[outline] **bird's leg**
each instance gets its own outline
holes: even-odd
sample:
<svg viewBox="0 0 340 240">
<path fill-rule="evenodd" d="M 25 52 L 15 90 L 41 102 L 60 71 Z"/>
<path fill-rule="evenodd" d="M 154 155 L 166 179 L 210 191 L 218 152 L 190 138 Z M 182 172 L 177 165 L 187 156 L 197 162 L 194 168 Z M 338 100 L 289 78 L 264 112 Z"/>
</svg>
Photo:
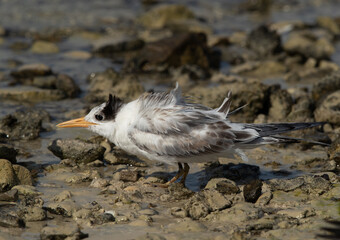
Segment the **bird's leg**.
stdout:
<svg viewBox="0 0 340 240">
<path fill-rule="evenodd" d="M 181 181 L 179 182 L 185 185 L 185 181 L 190 169 L 189 165 L 186 163 L 184 163 L 184 170 Z"/>
<path fill-rule="evenodd" d="M 177 180 L 185 173 L 183 169 L 183 167 L 181 163 L 178 163 L 178 167 L 179 167 L 177 174 L 169 181 L 166 183 L 164 184 L 168 186 L 169 186 L 169 185 Z"/>
</svg>

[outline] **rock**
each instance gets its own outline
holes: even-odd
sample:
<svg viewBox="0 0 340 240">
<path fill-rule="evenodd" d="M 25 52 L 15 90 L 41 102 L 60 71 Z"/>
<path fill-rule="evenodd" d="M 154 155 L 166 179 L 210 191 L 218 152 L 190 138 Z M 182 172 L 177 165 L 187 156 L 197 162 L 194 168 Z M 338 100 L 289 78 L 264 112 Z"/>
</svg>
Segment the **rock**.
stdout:
<svg viewBox="0 0 340 240">
<path fill-rule="evenodd" d="M 41 54 L 54 54 L 59 52 L 59 49 L 57 45 L 51 42 L 43 41 L 39 40 L 39 41 L 34 42 L 30 49 L 30 50 L 32 53 Z"/>
<path fill-rule="evenodd" d="M 205 187 L 205 189 L 214 189 L 218 191 L 219 193 L 224 194 L 236 194 L 240 192 L 240 190 L 236 183 L 228 179 L 224 178 L 214 178 L 210 180 Z"/>
<path fill-rule="evenodd" d="M 251 182 L 250 183 L 245 185 L 243 189 L 243 195 L 245 199 L 246 203 L 247 202 L 255 203 L 258 199 L 260 196 L 262 192 L 262 182 L 259 180 L 255 180 Z"/>
<path fill-rule="evenodd" d="M 94 224 L 98 224 L 99 225 L 110 222 L 114 222 L 115 221 L 115 217 L 110 213 L 105 212 L 105 213 L 99 215 L 95 217 Z"/>
<path fill-rule="evenodd" d="M 273 191 L 277 190 L 286 191 L 284 192 L 292 191 L 300 187 L 304 184 L 304 179 L 300 177 L 299 178 L 287 179 L 272 179 L 267 182 L 267 183 L 271 188 Z"/>
<path fill-rule="evenodd" d="M 22 210 L 21 210 L 23 215 L 23 219 L 26 221 L 30 222 L 35 221 L 41 221 L 46 219 L 47 215 L 45 210 L 40 207 L 36 207 L 34 206 L 32 207 L 27 207 Z"/>
<path fill-rule="evenodd" d="M 257 200 L 255 204 L 255 206 L 263 207 L 264 206 L 268 204 L 273 197 L 273 195 L 271 191 L 269 191 L 264 193 L 257 199 Z"/>
<path fill-rule="evenodd" d="M 119 180 L 126 182 L 134 182 L 138 181 L 138 180 L 140 176 L 138 171 L 136 170 L 133 171 L 129 170 L 123 170 L 119 172 Z"/>
<path fill-rule="evenodd" d="M 307 207 L 309 208 L 303 208 L 287 209 L 281 210 L 277 212 L 277 214 L 284 215 L 294 218 L 300 219 L 312 216 L 316 215 L 315 214 L 315 210 L 313 208 Z"/>
<path fill-rule="evenodd" d="M 12 166 L 15 172 L 16 176 L 18 180 L 18 184 L 23 185 L 33 185 L 33 179 L 31 175 L 31 172 L 26 168 L 22 166 L 18 165 L 14 165 Z"/>
<path fill-rule="evenodd" d="M 146 27 L 154 29 L 160 29 L 173 22 L 180 21 L 188 19 L 192 19 L 195 17 L 192 11 L 187 8 L 187 7 L 183 5 L 179 5 L 173 4 L 171 5 L 163 5 L 157 6 L 153 8 L 141 16 L 137 21 Z"/>
<path fill-rule="evenodd" d="M 335 161 L 337 166 L 337 170 L 340 170 L 340 137 L 338 137 L 338 138 L 334 140 L 328 151 L 329 157 L 329 159 Z"/>
<path fill-rule="evenodd" d="M 106 149 L 98 144 L 88 143 L 87 142 L 75 139 L 55 139 L 47 148 L 56 156 L 62 159 L 73 159 L 79 163 L 87 163 L 92 162 L 98 159 L 103 159 L 103 155 Z"/>
<path fill-rule="evenodd" d="M 253 70 L 251 65 L 249 71 L 246 67 L 249 62 L 247 62 L 242 65 L 237 66 L 239 73 L 243 75 L 248 76 L 260 78 L 263 78 L 272 76 L 276 76 L 284 74 L 286 71 L 286 67 L 281 63 L 277 61 L 269 60 L 267 60 L 262 62 L 258 64 L 253 65 L 254 69 Z M 235 66 L 230 72 L 237 73 L 236 68 Z M 245 71 L 240 71 L 243 66 L 246 69 L 242 69 Z"/>
<path fill-rule="evenodd" d="M 174 207 L 170 209 L 170 212 L 172 216 L 179 218 L 184 218 L 188 216 L 188 214 L 186 210 L 182 208 L 178 207 Z"/>
<path fill-rule="evenodd" d="M 0 194 L 0 201 L 9 202 L 16 202 L 18 199 L 18 190 L 14 189 L 8 191 L 7 192 L 1 193 Z"/>
<path fill-rule="evenodd" d="M 1 175 L 0 182 L 0 192 L 4 192 L 9 190 L 14 186 L 17 184 L 17 178 L 16 178 L 14 170 L 13 170 L 11 162 L 5 159 L 0 159 L 0 177 Z"/>
<path fill-rule="evenodd" d="M 194 221 L 190 219 L 185 219 L 185 220 L 175 223 L 170 224 L 165 228 L 170 232 L 197 232 L 197 233 L 201 232 L 205 232 L 207 231 L 207 227 L 201 223 L 197 221 Z"/>
<path fill-rule="evenodd" d="M 172 183 L 174 184 L 170 184 L 169 188 L 168 186 L 169 195 L 170 195 L 172 199 L 176 200 L 180 200 L 187 199 L 194 195 L 194 192 L 184 187 L 185 186 L 181 183 Z"/>
<path fill-rule="evenodd" d="M 115 147 L 114 151 L 110 152 L 104 154 L 104 160 L 108 163 L 114 165 L 118 165 L 122 164 L 123 165 L 127 165 L 139 167 L 146 167 L 147 165 L 145 162 L 137 158 L 136 156 L 132 155 L 131 155 L 120 149 L 116 148 Z"/>
<path fill-rule="evenodd" d="M 3 227 L 8 227 L 6 228 L 13 227 L 17 227 L 24 228 L 26 224 L 25 225 L 25 221 L 17 216 L 14 216 L 4 212 L 0 212 L 0 226 Z"/>
<path fill-rule="evenodd" d="M 16 157 L 18 153 L 17 150 L 16 150 L 13 148 L 4 144 L 0 144 L 0 159 L 4 159 L 8 160 L 12 163 L 16 163 Z"/>
<path fill-rule="evenodd" d="M 91 58 L 91 54 L 89 52 L 85 51 L 77 50 L 73 50 L 75 51 L 69 51 L 63 54 L 64 57 L 77 60 L 86 60 Z"/>
<path fill-rule="evenodd" d="M 331 42 L 325 37 L 317 38 L 315 35 L 314 39 L 310 35 L 314 34 L 310 32 L 298 32 L 294 31 L 296 32 L 291 33 L 286 41 L 283 45 L 284 50 L 291 54 L 300 54 L 307 58 L 311 57 L 319 60 L 324 59 L 330 59 L 331 55 L 335 52 L 335 49 Z"/>
<path fill-rule="evenodd" d="M 41 194 L 41 193 L 37 191 L 37 190 L 34 186 L 26 185 L 17 185 L 12 188 L 12 189 L 16 189 L 18 191 L 19 195 L 30 196 L 37 196 Z"/>
<path fill-rule="evenodd" d="M 109 185 L 109 183 L 106 179 L 100 178 L 97 178 L 93 179 L 90 185 L 90 187 L 99 188 L 103 188 Z"/>
<path fill-rule="evenodd" d="M 65 200 L 57 203 L 55 202 L 49 203 L 46 207 L 46 208 L 49 212 L 67 217 L 71 217 L 73 214 L 81 209 L 81 207 L 72 200 L 71 199 L 67 199 Z"/>
<path fill-rule="evenodd" d="M 56 88 L 64 93 L 67 97 L 72 98 L 76 97 L 80 92 L 80 89 L 73 79 L 67 75 L 63 74 L 59 74 L 58 76 L 57 74 L 56 84 Z"/>
<path fill-rule="evenodd" d="M 56 202 L 61 202 L 71 198 L 72 197 L 72 193 L 70 191 L 66 190 L 63 191 L 57 195 L 55 196 L 53 200 Z"/>
<path fill-rule="evenodd" d="M 312 93 L 313 100 L 317 102 L 322 100 L 330 94 L 340 89 L 340 71 L 336 72 L 335 72 L 325 77 L 313 84 Z"/>
<path fill-rule="evenodd" d="M 291 96 L 286 90 L 279 89 L 270 94 L 270 103 L 269 112 L 269 116 L 273 122 L 275 122 L 284 121 L 288 115 L 291 111 L 293 103 L 293 100 Z"/>
<path fill-rule="evenodd" d="M 125 52 L 128 51 L 132 51 L 140 49 L 144 46 L 144 41 L 140 39 L 132 37 L 124 36 L 118 36 L 120 37 L 112 38 L 106 38 L 97 40 L 94 44 L 93 48 L 93 52 L 98 55 L 102 57 L 109 57 L 114 58 L 117 53 Z"/>
<path fill-rule="evenodd" d="M 68 239 L 72 239 L 76 240 L 86 238 L 88 237 L 88 234 L 85 234 L 81 232 L 77 224 L 75 223 L 69 222 L 68 224 L 60 226 L 52 225 L 54 226 L 46 226 L 41 230 L 40 237 L 41 240 L 47 240 Z"/>
<path fill-rule="evenodd" d="M 196 194 L 185 204 L 184 208 L 189 216 L 193 219 L 195 220 L 206 217 L 210 212 L 215 211 L 219 211 L 224 209 L 230 207 L 232 203 L 229 199 L 225 198 L 222 194 L 215 190 L 207 189 Z"/>
<path fill-rule="evenodd" d="M 57 79 L 55 75 L 51 75 L 47 76 L 38 76 L 33 78 L 33 80 L 30 79 L 26 80 L 22 80 L 24 81 L 23 83 L 28 85 L 32 85 L 40 88 L 47 89 L 55 89 Z"/>
<path fill-rule="evenodd" d="M 206 36 L 201 33 L 181 33 L 158 41 L 146 44 L 139 54 L 124 66 L 124 70 L 129 71 L 136 71 L 140 70 L 145 71 L 163 71 L 170 67 L 177 67 L 185 65 L 196 65 L 207 71 L 213 63 L 207 44 Z"/>
<path fill-rule="evenodd" d="M 39 137 L 39 133 L 43 130 L 42 125 L 43 121 L 49 122 L 50 118 L 48 113 L 44 110 L 29 108 L 31 109 L 24 109 L 18 110 L 11 114 L 7 115 L 0 120 L 0 130 L 8 135 L 11 140 L 16 140 L 20 139 L 25 140 L 31 140 L 35 139 Z"/>
<path fill-rule="evenodd" d="M 0 91 L 0 99 L 12 100 L 13 101 L 24 102 L 33 103 L 51 101 L 57 101 L 66 98 L 66 94 L 59 90 L 49 89 L 42 89 L 34 87 L 25 87 L 19 86 L 21 87 L 1 88 Z"/>
<path fill-rule="evenodd" d="M 11 72 L 11 75 L 15 78 L 31 78 L 35 77 L 51 75 L 52 74 L 52 70 L 47 65 L 40 63 L 35 63 L 31 64 L 26 64 L 21 66 L 14 71 Z"/>
<path fill-rule="evenodd" d="M 262 209 L 260 208 L 255 207 L 254 204 L 245 202 L 240 202 L 242 203 L 237 203 L 231 208 L 224 209 L 215 216 L 215 221 L 226 222 L 234 223 L 238 224 L 242 222 L 248 222 L 251 220 L 255 220 L 260 218 L 263 217 L 264 213 Z"/>
<path fill-rule="evenodd" d="M 271 30 L 266 26 L 263 25 L 251 31 L 248 37 L 247 42 L 247 46 L 252 50 L 262 57 L 268 56 L 276 53 L 280 51 L 281 47 L 281 42 L 280 37 L 276 32 Z"/>
<path fill-rule="evenodd" d="M 339 90 L 335 92 L 334 92 L 329 95 L 323 100 L 315 111 L 314 113 L 316 121 L 328 122 L 337 126 L 340 126 L 340 90 Z"/>
<path fill-rule="evenodd" d="M 89 92 L 84 99 L 92 103 L 102 103 L 107 101 L 109 94 L 113 94 L 118 97 L 124 100 L 129 101 L 134 100 L 140 96 L 144 91 L 143 87 L 138 80 L 134 75 L 125 75 L 119 74 L 112 69 L 107 69 L 106 71 L 98 73 L 91 74 L 89 78 L 90 83 Z"/>
<path fill-rule="evenodd" d="M 94 167 L 100 167 L 104 166 L 104 165 L 103 161 L 97 160 L 94 161 L 89 163 L 88 162 L 87 166 Z"/>
<path fill-rule="evenodd" d="M 328 30 L 333 34 L 335 35 L 339 35 L 340 33 L 340 26 L 331 18 L 327 16 L 319 16 L 317 19 L 317 23 L 319 26 L 324 28 Z"/>
</svg>

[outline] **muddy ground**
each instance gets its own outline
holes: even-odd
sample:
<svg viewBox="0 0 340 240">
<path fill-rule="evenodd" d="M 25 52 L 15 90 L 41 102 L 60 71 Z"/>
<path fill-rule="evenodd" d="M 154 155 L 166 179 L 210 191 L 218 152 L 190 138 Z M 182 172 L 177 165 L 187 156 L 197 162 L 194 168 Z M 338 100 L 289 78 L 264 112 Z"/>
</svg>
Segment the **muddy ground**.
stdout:
<svg viewBox="0 0 340 240">
<path fill-rule="evenodd" d="M 325 228 L 338 228 L 331 221 L 340 220 L 340 21 L 340 4 L 336 1 L 223 1 L 158 1 L 98 1 L 87 3 L 80 1 L 52 1 L 44 3 L 33 0 L 23 2 L 14 0 L 0 2 L 0 239 L 255 239 L 321 239 L 326 236 L 335 239 L 339 237 Z M 128 102 L 148 90 L 158 91 L 171 89 L 178 81 L 184 94 L 197 102 L 214 108 L 219 106 L 230 89 L 233 93 L 233 109 L 248 105 L 229 117 L 232 121 L 261 123 L 274 122 L 300 122 L 323 121 L 327 123 L 321 127 L 291 133 L 290 136 L 306 139 L 299 143 L 263 147 L 247 151 L 248 163 L 238 159 L 208 159 L 206 164 L 192 164 L 185 189 L 180 183 L 173 184 L 167 189 L 154 187 L 154 183 L 164 183 L 176 174 L 177 166 L 170 166 L 129 155 L 102 138 L 82 129 L 56 129 L 55 125 L 60 122 L 85 115 L 92 107 L 105 101 L 111 92 Z"/>
</svg>

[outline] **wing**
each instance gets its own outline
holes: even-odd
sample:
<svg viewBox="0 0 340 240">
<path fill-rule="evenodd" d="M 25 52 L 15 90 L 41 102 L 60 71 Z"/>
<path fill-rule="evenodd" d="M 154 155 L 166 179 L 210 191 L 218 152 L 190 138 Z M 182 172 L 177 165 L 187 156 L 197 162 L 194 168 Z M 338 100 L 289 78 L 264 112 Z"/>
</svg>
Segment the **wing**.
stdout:
<svg viewBox="0 0 340 240">
<path fill-rule="evenodd" d="M 152 93 L 141 97 L 140 102 L 140 111 L 136 122 L 130 129 L 128 135 L 131 141 L 142 151 L 159 156 L 189 157 L 203 154 L 207 154 L 226 151 L 232 149 L 235 143 L 240 141 L 244 142 L 254 140 L 256 131 L 252 129 L 243 131 L 240 127 L 230 123 L 225 118 L 225 114 L 214 109 L 208 109 L 192 103 L 186 104 L 184 100 L 171 91 L 170 93 Z"/>
</svg>

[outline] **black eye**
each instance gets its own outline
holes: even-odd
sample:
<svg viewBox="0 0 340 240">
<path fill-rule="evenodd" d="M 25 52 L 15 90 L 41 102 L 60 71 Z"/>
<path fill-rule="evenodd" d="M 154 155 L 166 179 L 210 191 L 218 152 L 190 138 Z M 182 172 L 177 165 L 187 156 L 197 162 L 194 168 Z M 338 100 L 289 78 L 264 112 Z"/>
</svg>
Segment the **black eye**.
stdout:
<svg viewBox="0 0 340 240">
<path fill-rule="evenodd" d="M 95 117 L 98 121 L 102 121 L 103 120 L 103 116 L 98 114 L 99 115 L 95 115 Z"/>
</svg>

